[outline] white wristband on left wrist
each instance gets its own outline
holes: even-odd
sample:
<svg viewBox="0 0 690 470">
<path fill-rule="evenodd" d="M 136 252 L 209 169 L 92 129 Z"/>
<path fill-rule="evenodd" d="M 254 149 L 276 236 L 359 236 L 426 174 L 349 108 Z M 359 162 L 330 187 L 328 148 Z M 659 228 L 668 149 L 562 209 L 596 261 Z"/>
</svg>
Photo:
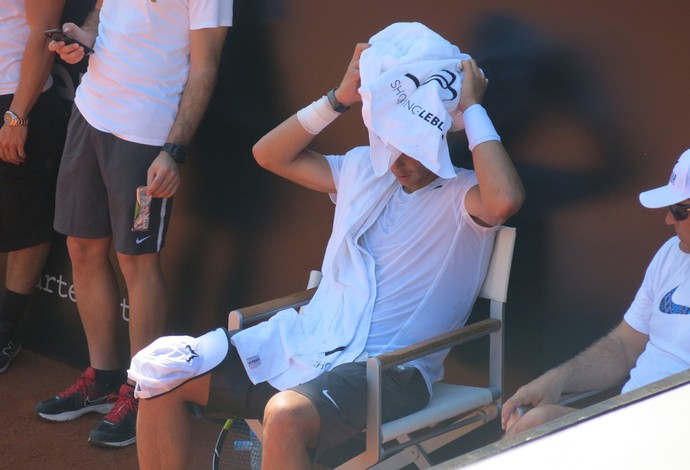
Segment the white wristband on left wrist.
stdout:
<svg viewBox="0 0 690 470">
<path fill-rule="evenodd" d="M 471 151 L 478 145 L 487 141 L 495 140 L 500 142 L 501 139 L 493 125 L 485 109 L 479 104 L 474 104 L 465 110 L 462 114 L 466 134 L 468 139 L 469 147 Z"/>
</svg>

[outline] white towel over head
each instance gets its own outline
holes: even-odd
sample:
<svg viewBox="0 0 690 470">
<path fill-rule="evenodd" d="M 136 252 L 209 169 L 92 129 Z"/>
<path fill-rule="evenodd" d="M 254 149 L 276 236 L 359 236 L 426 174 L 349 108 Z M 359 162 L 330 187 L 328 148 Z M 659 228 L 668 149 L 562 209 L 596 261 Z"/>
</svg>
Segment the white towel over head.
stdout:
<svg viewBox="0 0 690 470">
<path fill-rule="evenodd" d="M 444 178 L 453 178 L 455 174 L 450 158 L 446 137 L 453 124 L 453 115 L 457 109 L 462 81 L 461 62 L 471 58 L 445 39 L 424 25 L 414 22 L 393 23 L 369 39 L 370 47 L 363 51 L 360 60 L 362 111 L 364 123 L 368 127 L 373 169 L 377 176 L 383 175 L 398 157 L 403 153 L 421 162 L 427 169 Z M 454 130 L 462 128 L 461 115 L 456 117 Z"/>
</svg>

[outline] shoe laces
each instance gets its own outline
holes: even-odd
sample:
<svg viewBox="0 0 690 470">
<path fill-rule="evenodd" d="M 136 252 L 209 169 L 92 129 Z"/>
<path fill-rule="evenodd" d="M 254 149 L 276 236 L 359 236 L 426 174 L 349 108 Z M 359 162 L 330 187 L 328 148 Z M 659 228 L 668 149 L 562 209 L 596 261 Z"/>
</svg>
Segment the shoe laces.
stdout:
<svg viewBox="0 0 690 470">
<path fill-rule="evenodd" d="M 138 409 L 138 400 L 130 393 L 122 394 L 118 393 L 116 394 L 112 394 L 107 401 L 116 403 L 104 419 L 112 423 L 116 423 L 121 421 L 128 415 L 132 413 L 136 414 Z"/>
<path fill-rule="evenodd" d="M 88 397 L 93 391 L 95 383 L 91 381 L 83 375 L 77 379 L 76 383 L 71 386 L 63 391 L 58 393 L 58 398 L 64 398 L 77 393 L 83 398 Z"/>
</svg>

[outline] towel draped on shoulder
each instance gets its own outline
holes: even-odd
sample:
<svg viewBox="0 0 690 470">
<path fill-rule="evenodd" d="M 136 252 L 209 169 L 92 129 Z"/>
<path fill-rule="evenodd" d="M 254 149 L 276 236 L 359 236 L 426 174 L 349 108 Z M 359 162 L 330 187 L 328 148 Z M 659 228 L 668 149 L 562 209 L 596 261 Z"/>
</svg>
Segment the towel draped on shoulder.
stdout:
<svg viewBox="0 0 690 470">
<path fill-rule="evenodd" d="M 356 360 L 362 353 L 366 344 L 376 293 L 376 285 L 374 260 L 357 242 L 376 219 L 392 195 L 398 183 L 391 172 L 379 178 L 373 174 L 368 147 L 359 147 L 348 152 L 341 172 L 332 234 L 327 245 L 322 268 L 323 278 L 312 300 L 300 313 L 292 309 L 281 311 L 268 321 L 235 334 L 232 338 L 251 380 L 255 383 L 267 381 L 277 389 L 282 390 L 307 381 L 338 364 Z"/>
</svg>

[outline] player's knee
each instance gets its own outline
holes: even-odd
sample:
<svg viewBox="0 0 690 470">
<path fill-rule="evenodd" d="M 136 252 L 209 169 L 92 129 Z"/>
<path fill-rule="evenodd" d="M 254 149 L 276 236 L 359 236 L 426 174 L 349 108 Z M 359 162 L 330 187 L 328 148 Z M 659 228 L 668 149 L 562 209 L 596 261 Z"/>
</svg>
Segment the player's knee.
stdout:
<svg viewBox="0 0 690 470">
<path fill-rule="evenodd" d="M 270 399 L 265 408 L 264 413 L 264 421 L 266 426 L 272 425 L 289 424 L 298 420 L 298 409 L 294 402 L 287 397 L 283 393 L 279 393 Z"/>
<path fill-rule="evenodd" d="M 264 435 L 268 440 L 273 436 L 277 437 L 281 435 L 285 437 L 286 432 L 307 444 L 315 441 L 318 436 L 319 424 L 318 413 L 309 399 L 300 394 L 290 391 L 286 391 L 277 394 L 270 399 L 265 408 L 264 415 Z"/>
<path fill-rule="evenodd" d="M 143 277 L 149 279 L 152 277 L 158 277 L 160 272 L 159 257 L 158 253 L 139 255 L 129 255 L 118 253 L 118 263 L 125 279 L 135 281 Z"/>
</svg>

